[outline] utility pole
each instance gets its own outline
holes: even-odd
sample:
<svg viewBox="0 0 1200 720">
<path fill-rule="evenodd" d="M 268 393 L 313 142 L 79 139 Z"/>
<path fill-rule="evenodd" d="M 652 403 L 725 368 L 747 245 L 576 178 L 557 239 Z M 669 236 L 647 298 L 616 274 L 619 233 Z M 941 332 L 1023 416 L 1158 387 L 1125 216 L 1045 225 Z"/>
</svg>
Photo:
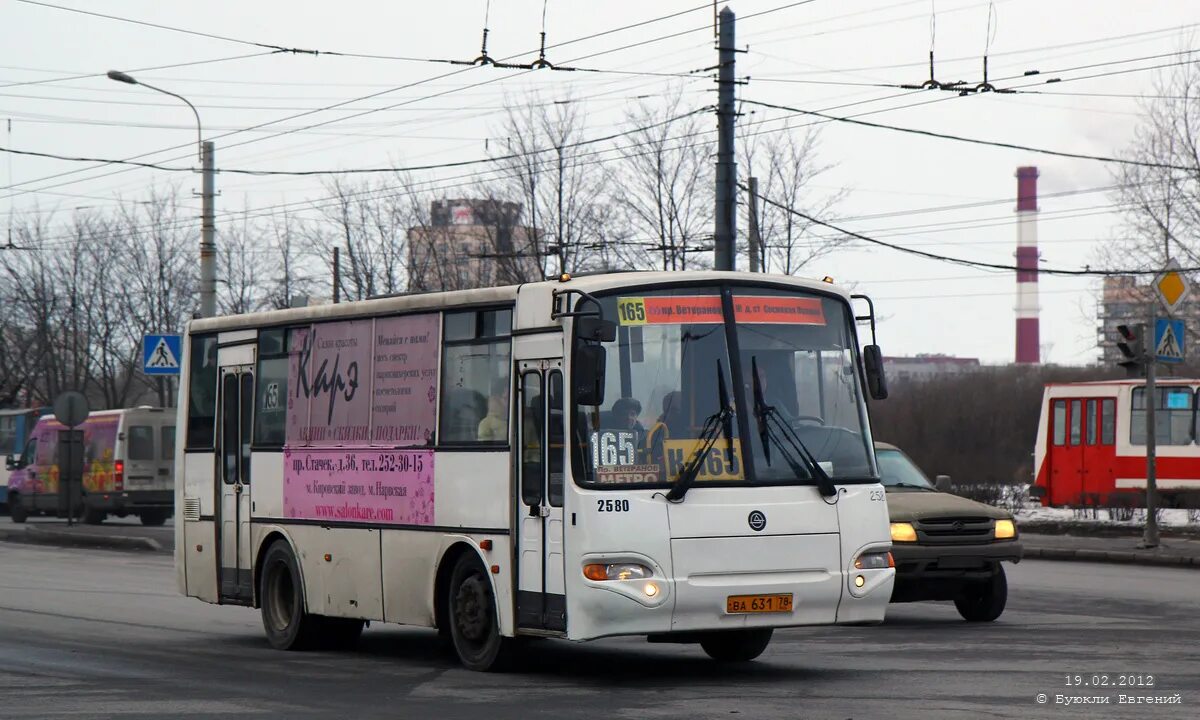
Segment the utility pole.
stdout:
<svg viewBox="0 0 1200 720">
<path fill-rule="evenodd" d="M 202 231 L 200 249 L 200 279 L 201 317 L 212 317 L 216 315 L 215 265 L 215 215 L 214 208 L 215 192 L 214 145 L 212 141 L 203 141 L 202 146 Z"/>
<path fill-rule="evenodd" d="M 765 262 L 760 265 L 760 249 L 765 260 L 765 249 L 761 249 L 761 239 L 758 212 L 758 182 L 756 177 L 749 177 L 748 182 L 748 204 L 749 210 L 748 233 L 749 272 L 765 272 Z"/>
<path fill-rule="evenodd" d="M 734 145 L 736 116 L 735 101 L 735 14 L 726 6 L 719 14 L 719 32 L 718 45 L 719 55 L 718 78 L 719 92 L 717 112 L 718 122 L 718 147 L 715 189 L 715 219 L 714 270 L 735 270 L 736 208 L 736 164 L 734 156 Z"/>
<path fill-rule="evenodd" d="M 1146 371 L 1145 417 L 1147 426 L 1146 437 L 1146 509 L 1147 515 L 1141 547 L 1154 548 L 1159 545 L 1159 532 L 1156 515 L 1157 508 L 1156 487 L 1156 430 L 1155 411 L 1157 403 L 1156 380 L 1157 350 L 1154 346 L 1156 320 L 1155 304 L 1152 297 L 1147 304 L 1149 317 L 1145 332 L 1150 342 L 1144 343 Z"/>
<path fill-rule="evenodd" d="M 333 279 L 333 292 L 332 299 L 334 304 L 340 303 L 340 248 L 336 245 L 333 249 L 333 265 L 332 269 Z"/>
</svg>

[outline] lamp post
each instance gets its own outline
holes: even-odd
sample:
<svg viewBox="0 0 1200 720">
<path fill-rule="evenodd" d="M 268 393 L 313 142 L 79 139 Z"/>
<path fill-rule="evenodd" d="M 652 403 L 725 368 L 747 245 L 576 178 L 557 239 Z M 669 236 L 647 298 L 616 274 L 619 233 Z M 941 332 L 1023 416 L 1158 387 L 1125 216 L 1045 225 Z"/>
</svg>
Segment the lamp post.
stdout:
<svg viewBox="0 0 1200 720">
<path fill-rule="evenodd" d="M 139 85 L 176 98 L 187 104 L 196 117 L 199 156 L 202 168 L 202 228 L 200 248 L 200 291 L 201 301 L 200 316 L 211 317 L 216 314 L 215 291 L 215 220 L 214 206 L 215 192 L 214 146 L 212 142 L 203 140 L 200 116 L 194 105 L 181 95 L 140 81 L 123 72 L 110 70 L 106 76 L 115 81 L 133 85 Z"/>
</svg>

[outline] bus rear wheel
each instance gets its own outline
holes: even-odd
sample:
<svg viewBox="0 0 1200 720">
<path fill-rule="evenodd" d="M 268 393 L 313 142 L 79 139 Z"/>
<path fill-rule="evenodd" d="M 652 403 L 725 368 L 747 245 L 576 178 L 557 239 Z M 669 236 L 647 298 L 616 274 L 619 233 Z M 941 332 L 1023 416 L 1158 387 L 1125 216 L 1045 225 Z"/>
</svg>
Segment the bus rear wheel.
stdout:
<svg viewBox="0 0 1200 720">
<path fill-rule="evenodd" d="M 101 509 L 88 507 L 88 508 L 83 509 L 83 521 L 87 524 L 98 525 L 103 523 L 107 516 L 107 512 Z"/>
<path fill-rule="evenodd" d="M 479 671 L 496 671 L 504 669 L 511 661 L 514 639 L 500 636 L 496 603 L 486 571 L 477 558 L 467 554 L 458 559 L 450 577 L 446 607 L 450 639 L 461 664 L 468 669 Z"/>
<path fill-rule="evenodd" d="M 277 539 L 268 549 L 264 556 L 260 584 L 261 614 L 267 638 L 272 647 L 283 650 L 299 650 L 316 646 L 322 633 L 320 619 L 306 612 L 302 585 L 297 561 L 288 543 Z"/>
<path fill-rule="evenodd" d="M 701 647 L 712 659 L 721 662 L 745 662 L 753 660 L 764 652 L 772 638 L 773 628 L 751 629 L 714 632 L 701 639 Z"/>
</svg>

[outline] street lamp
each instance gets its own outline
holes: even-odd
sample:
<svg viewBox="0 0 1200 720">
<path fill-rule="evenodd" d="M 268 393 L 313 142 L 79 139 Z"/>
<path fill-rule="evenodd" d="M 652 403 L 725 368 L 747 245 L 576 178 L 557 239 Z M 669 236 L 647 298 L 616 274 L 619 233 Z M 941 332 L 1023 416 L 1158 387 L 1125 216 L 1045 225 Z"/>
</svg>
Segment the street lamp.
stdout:
<svg viewBox="0 0 1200 720">
<path fill-rule="evenodd" d="M 147 88 L 177 98 L 189 106 L 196 118 L 199 155 L 202 168 L 202 228 L 200 248 L 201 302 L 200 316 L 211 317 L 216 314 L 215 293 L 215 219 L 214 205 L 215 191 L 214 146 L 211 141 L 203 141 L 202 130 L 199 113 L 193 104 L 181 95 L 140 81 L 126 73 L 110 69 L 106 74 L 109 79 L 131 85 L 140 85 Z"/>
</svg>

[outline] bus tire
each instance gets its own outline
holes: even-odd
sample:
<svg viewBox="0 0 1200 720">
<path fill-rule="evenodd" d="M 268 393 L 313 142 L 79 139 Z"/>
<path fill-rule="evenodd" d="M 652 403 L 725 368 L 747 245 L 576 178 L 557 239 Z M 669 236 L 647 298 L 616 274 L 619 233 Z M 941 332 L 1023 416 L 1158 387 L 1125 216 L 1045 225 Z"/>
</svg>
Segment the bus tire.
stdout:
<svg viewBox="0 0 1200 720">
<path fill-rule="evenodd" d="M 757 628 L 753 629 L 714 632 L 705 635 L 700 642 L 702 648 L 709 657 L 719 662 L 745 662 L 753 660 L 763 653 L 771 641 L 773 628 Z"/>
<path fill-rule="evenodd" d="M 20 524 L 25 522 L 28 516 L 28 512 L 22 503 L 20 496 L 15 493 L 11 493 L 8 498 L 8 506 L 12 523 Z"/>
<path fill-rule="evenodd" d="M 954 600 L 956 608 L 962 617 L 969 622 L 990 622 L 996 620 L 1004 611 L 1007 598 L 1007 582 L 1003 567 L 997 563 L 996 572 L 989 580 L 966 587 Z"/>
<path fill-rule="evenodd" d="M 141 524 L 145 526 L 162 526 L 165 522 L 168 516 L 168 511 L 159 509 L 145 510 L 139 513 Z"/>
<path fill-rule="evenodd" d="M 498 614 L 490 580 L 481 562 L 473 554 L 464 554 L 457 559 L 448 584 L 446 604 L 451 643 L 463 667 L 477 671 L 499 671 L 505 669 L 512 660 L 514 639 L 502 637 L 499 630 Z"/>
<path fill-rule="evenodd" d="M 302 581 L 295 555 L 287 542 L 283 540 L 276 540 L 263 556 L 263 567 L 260 580 L 261 615 L 266 636 L 272 647 L 282 650 L 303 650 L 321 644 L 324 627 L 321 619 L 306 612 Z"/>
<path fill-rule="evenodd" d="M 107 516 L 107 512 L 101 509 L 88 507 L 83 509 L 83 520 L 86 524 L 97 525 L 102 524 Z"/>
</svg>

